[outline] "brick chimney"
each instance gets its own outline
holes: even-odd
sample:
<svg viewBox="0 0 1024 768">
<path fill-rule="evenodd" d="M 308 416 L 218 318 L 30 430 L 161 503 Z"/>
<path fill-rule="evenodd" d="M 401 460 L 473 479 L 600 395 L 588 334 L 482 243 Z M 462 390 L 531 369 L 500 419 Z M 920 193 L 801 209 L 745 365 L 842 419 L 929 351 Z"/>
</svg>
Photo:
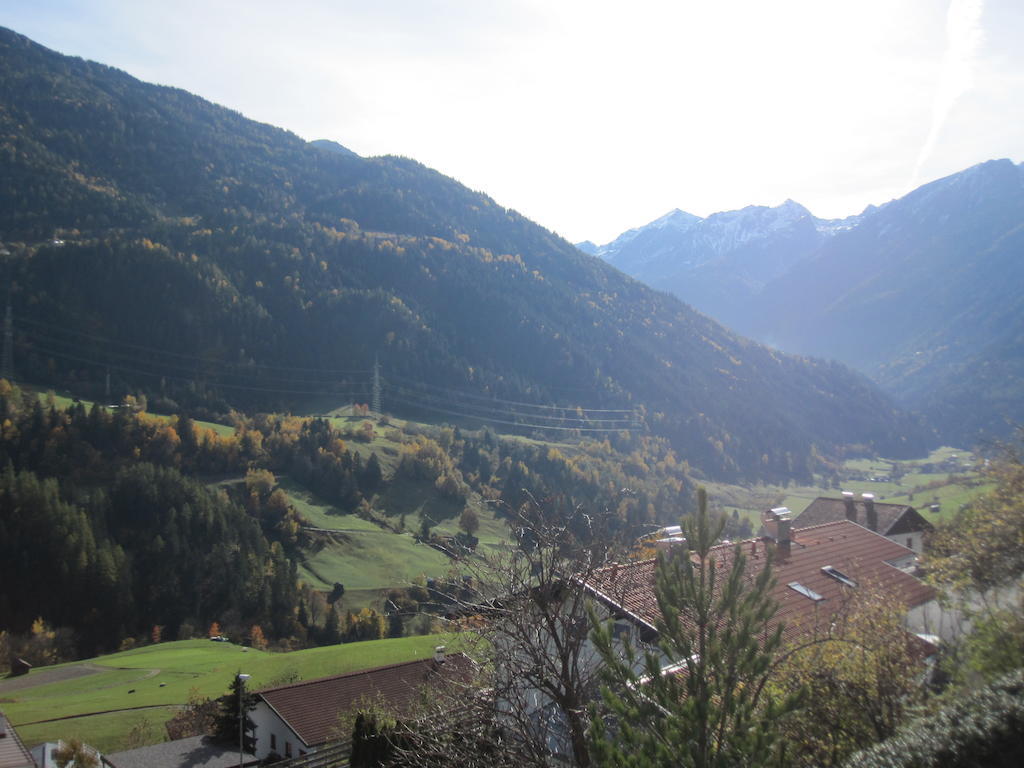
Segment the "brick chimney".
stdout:
<svg viewBox="0 0 1024 768">
<path fill-rule="evenodd" d="M 862 493 L 862 497 L 866 510 L 866 527 L 873 531 L 877 532 L 878 524 L 878 520 L 874 494 L 868 493 Z"/>
<path fill-rule="evenodd" d="M 856 522 L 857 517 L 856 512 L 854 498 L 854 493 L 849 491 L 842 491 L 842 497 L 845 508 L 845 513 L 846 519 L 852 522 Z"/>
<path fill-rule="evenodd" d="M 786 506 L 772 509 L 763 514 L 763 523 L 769 538 L 773 540 L 776 546 L 776 555 L 782 559 L 789 557 L 791 547 L 791 512 Z"/>
</svg>

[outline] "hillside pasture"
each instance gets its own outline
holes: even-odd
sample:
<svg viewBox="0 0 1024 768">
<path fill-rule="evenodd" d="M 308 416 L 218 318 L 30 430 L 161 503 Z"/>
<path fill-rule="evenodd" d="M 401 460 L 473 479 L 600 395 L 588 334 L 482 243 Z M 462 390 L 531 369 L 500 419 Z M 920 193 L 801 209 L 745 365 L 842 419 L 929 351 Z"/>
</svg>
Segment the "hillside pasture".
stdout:
<svg viewBox="0 0 1024 768">
<path fill-rule="evenodd" d="M 925 518 L 934 523 L 949 520 L 963 506 L 992 488 L 994 484 L 982 482 L 974 467 L 974 457 L 971 452 L 951 447 L 942 447 L 921 458 L 896 462 L 882 458 L 858 458 L 845 461 L 840 472 L 841 490 L 851 491 L 859 498 L 862 493 L 873 493 L 879 502 L 913 505 Z M 795 518 L 818 496 L 839 497 L 840 489 L 824 485 L 802 486 L 757 486 L 753 488 L 711 483 L 708 487 L 711 506 L 729 514 L 734 511 L 750 520 L 755 532 L 760 526 L 760 514 L 767 509 L 780 506 L 789 507 Z M 898 481 L 892 480 L 892 470 L 897 463 L 905 471 Z M 941 505 L 938 514 L 928 510 L 932 502 Z"/>
<path fill-rule="evenodd" d="M 420 575 L 441 577 L 452 567 L 453 561 L 445 555 L 427 544 L 416 542 L 411 534 L 396 534 L 379 528 L 375 531 L 354 531 L 336 535 L 326 534 L 319 536 L 315 547 L 307 551 L 299 567 L 300 577 L 315 588 L 329 590 L 335 582 L 342 583 L 346 589 L 344 605 L 351 608 L 357 592 L 375 596 L 386 588 L 408 586 Z"/>
<path fill-rule="evenodd" d="M 426 657 L 441 643 L 456 649 L 459 640 L 446 634 L 344 644 L 288 653 L 265 652 L 228 643 L 216 643 L 203 639 L 161 643 L 75 663 L 35 669 L 27 677 L 0 679 L 0 701 L 5 712 L 28 745 L 78 736 L 105 753 L 124 748 L 129 731 L 144 719 L 149 725 L 147 742 L 154 743 L 167 739 L 163 723 L 187 702 L 192 691 L 202 697 L 214 698 L 225 694 L 233 676 L 241 671 L 252 675 L 249 686 L 252 691 L 286 682 L 315 678 Z"/>
</svg>

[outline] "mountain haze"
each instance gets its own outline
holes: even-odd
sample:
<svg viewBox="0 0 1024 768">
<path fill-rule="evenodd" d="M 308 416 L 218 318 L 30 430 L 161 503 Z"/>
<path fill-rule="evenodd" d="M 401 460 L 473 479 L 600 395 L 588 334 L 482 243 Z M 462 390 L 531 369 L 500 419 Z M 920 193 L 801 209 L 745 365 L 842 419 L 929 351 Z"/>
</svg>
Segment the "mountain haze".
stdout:
<svg viewBox="0 0 1024 768">
<path fill-rule="evenodd" d="M 1024 170 L 1007 159 L 987 162 L 923 186 L 899 199 L 842 220 L 820 220 L 791 200 L 775 208 L 753 207 L 713 215 L 676 229 L 653 222 L 592 251 L 646 283 L 667 289 L 730 327 L 791 352 L 839 359 L 870 376 L 907 407 L 924 412 L 950 443 L 969 443 L 985 436 L 1006 435 L 1013 424 L 1024 422 L 1024 308 L 1019 289 L 1024 282 Z"/>
<path fill-rule="evenodd" d="M 813 253 L 837 231 L 852 226 L 855 220 L 818 220 L 805 208 L 791 199 L 776 207 L 749 206 L 740 210 L 716 213 L 703 219 L 677 209 L 642 227 L 630 230 L 604 246 L 595 246 L 589 251 L 630 275 L 648 284 L 673 293 L 699 310 L 748 335 L 755 333 L 758 326 L 752 322 L 746 306 L 768 283 L 784 274 L 795 264 Z"/>
<path fill-rule="evenodd" d="M 1014 423 L 1024 423 L 1024 295 L 1024 167 L 1005 159 L 986 162 L 924 186 L 867 214 L 855 229 L 837 234 L 809 259 L 768 285 L 754 311 L 774 310 L 765 320 L 765 334 L 788 350 L 838 358 L 866 372 L 907 405 L 923 411 L 952 439 L 970 441 L 986 435 L 1006 435 Z"/>
<path fill-rule="evenodd" d="M 376 355 L 385 373 L 385 409 L 444 418 L 515 418 L 505 401 L 590 409 L 635 409 L 652 431 L 667 436 L 692 463 L 718 476 L 806 475 L 813 452 L 858 443 L 896 456 L 919 450 L 926 440 L 921 430 L 862 377 L 841 365 L 783 355 L 735 335 L 672 297 L 653 291 L 489 198 L 405 157 L 365 158 L 256 122 L 178 89 L 148 85 L 110 67 L 56 54 L 9 30 L 0 30 L 0 232 L 7 247 L 16 332 L 16 369 L 28 379 L 96 389 L 110 373 L 115 389 L 148 391 L 207 409 L 287 407 L 311 397 L 368 400 L 368 372 Z"/>
</svg>

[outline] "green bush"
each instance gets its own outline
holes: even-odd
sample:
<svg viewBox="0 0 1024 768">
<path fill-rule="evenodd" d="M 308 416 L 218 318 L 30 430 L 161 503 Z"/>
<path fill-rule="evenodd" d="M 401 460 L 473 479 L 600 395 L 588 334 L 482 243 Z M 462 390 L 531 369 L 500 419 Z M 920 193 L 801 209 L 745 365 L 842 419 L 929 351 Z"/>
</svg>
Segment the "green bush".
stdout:
<svg viewBox="0 0 1024 768">
<path fill-rule="evenodd" d="M 1016 670 L 975 693 L 960 698 L 933 716 L 915 721 L 895 736 L 871 748 L 856 754 L 845 764 L 846 768 L 971 768 L 1015 768 L 1024 763 L 1024 670 Z"/>
</svg>

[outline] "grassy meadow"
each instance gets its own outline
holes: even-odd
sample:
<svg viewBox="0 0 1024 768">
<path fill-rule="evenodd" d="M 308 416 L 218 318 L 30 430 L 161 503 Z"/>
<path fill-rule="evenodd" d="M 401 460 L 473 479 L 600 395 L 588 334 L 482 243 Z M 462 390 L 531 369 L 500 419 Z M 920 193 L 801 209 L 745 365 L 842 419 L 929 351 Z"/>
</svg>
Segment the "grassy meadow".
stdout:
<svg viewBox="0 0 1024 768">
<path fill-rule="evenodd" d="M 943 446 L 924 458 L 896 462 L 882 458 L 858 458 L 845 461 L 839 473 L 842 490 L 853 491 L 858 497 L 862 493 L 873 493 L 880 502 L 913 505 L 925 518 L 934 523 L 949 520 L 962 506 L 995 486 L 983 482 L 975 469 L 974 458 L 971 452 Z M 761 512 L 772 507 L 786 506 L 797 516 L 818 496 L 839 497 L 840 489 L 825 485 L 825 478 L 821 478 L 821 485 L 805 486 L 785 486 L 761 485 L 750 488 L 716 483 L 708 483 L 709 501 L 712 507 L 731 515 L 734 511 L 750 520 L 755 532 L 759 526 Z M 905 472 L 896 482 L 893 478 L 893 468 L 897 463 Z M 932 512 L 928 507 L 934 503 L 939 504 L 939 512 Z"/>
<path fill-rule="evenodd" d="M 225 694 L 234 675 L 241 671 L 250 674 L 249 689 L 257 690 L 278 684 L 326 676 L 431 656 L 436 645 L 445 644 L 451 649 L 459 647 L 457 638 L 445 634 L 343 644 L 287 653 L 266 652 L 229 643 L 216 643 L 203 639 L 161 643 L 83 661 L 34 669 L 28 676 L 0 679 L 0 707 L 14 724 L 25 743 L 30 746 L 44 741 L 78 737 L 106 753 L 125 749 L 129 732 L 136 727 L 147 744 L 167 740 L 164 724 L 193 695 L 212 698 Z"/>
</svg>

